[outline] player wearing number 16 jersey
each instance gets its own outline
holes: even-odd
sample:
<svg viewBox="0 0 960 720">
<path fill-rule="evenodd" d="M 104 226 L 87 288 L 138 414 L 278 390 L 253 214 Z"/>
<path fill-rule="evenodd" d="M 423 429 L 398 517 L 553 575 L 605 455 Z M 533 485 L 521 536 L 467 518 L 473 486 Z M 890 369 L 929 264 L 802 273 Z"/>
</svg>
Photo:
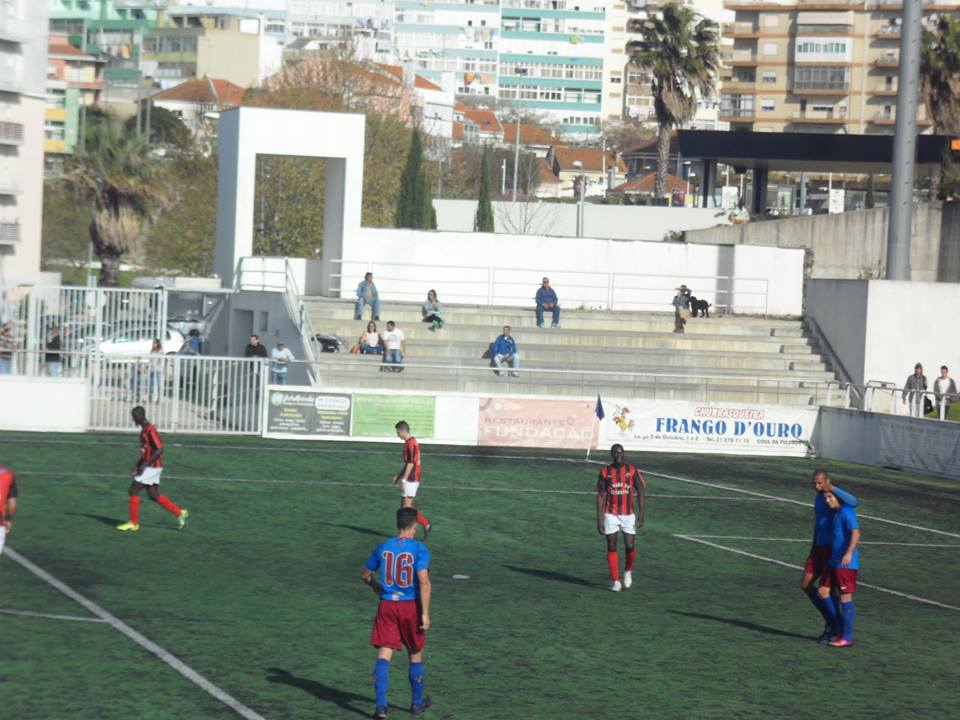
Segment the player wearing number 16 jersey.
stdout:
<svg viewBox="0 0 960 720">
<path fill-rule="evenodd" d="M 431 705 L 430 698 L 424 698 L 424 679 L 423 652 L 426 631 L 430 628 L 429 610 L 431 595 L 429 572 L 430 553 L 426 546 L 415 539 L 417 527 L 417 510 L 406 507 L 397 510 L 398 536 L 384 542 L 375 549 L 366 562 L 362 578 L 381 598 L 371 635 L 371 642 L 378 650 L 374 673 L 376 700 L 375 718 L 385 718 L 387 714 L 387 690 L 389 678 L 389 664 L 394 650 L 406 648 L 410 659 L 409 676 L 411 687 L 411 714 L 420 715 Z"/>
<path fill-rule="evenodd" d="M 636 557 L 635 540 L 636 527 L 643 525 L 645 503 L 643 490 L 647 483 L 635 465 L 624 463 L 624 450 L 621 444 L 614 444 L 611 448 L 612 463 L 601 470 L 597 483 L 597 528 L 599 533 L 606 536 L 608 566 L 612 581 L 611 591 L 618 592 L 623 587 L 629 588 L 632 584 L 632 571 Z M 620 582 L 617 543 L 618 532 L 623 532 L 626 555 L 626 562 L 623 583 Z M 635 497 L 638 507 L 635 511 Z"/>
</svg>

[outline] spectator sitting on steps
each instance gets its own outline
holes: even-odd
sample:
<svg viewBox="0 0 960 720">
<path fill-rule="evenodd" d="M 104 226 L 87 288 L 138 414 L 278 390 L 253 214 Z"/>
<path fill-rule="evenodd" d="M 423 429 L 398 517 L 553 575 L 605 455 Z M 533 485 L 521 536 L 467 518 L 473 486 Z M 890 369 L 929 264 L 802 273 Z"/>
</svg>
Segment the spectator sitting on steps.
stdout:
<svg viewBox="0 0 960 720">
<path fill-rule="evenodd" d="M 372 320 L 376 321 L 380 321 L 380 303 L 377 288 L 373 281 L 373 273 L 367 272 L 364 277 L 364 280 L 359 283 L 356 291 L 357 299 L 355 311 L 355 320 L 362 320 L 365 305 L 368 304 L 372 305 Z"/>
<path fill-rule="evenodd" d="M 511 337 L 511 329 L 509 325 L 503 327 L 502 334 L 495 339 L 491 346 L 491 354 L 494 364 L 497 368 L 496 372 L 498 376 L 502 376 L 502 365 L 505 361 L 509 363 L 511 367 L 510 376 L 517 377 L 519 368 L 519 357 L 515 339 Z"/>
<path fill-rule="evenodd" d="M 395 321 L 388 321 L 386 331 L 382 336 L 384 347 L 383 362 L 382 360 L 381 371 L 402 372 L 403 369 L 402 364 L 407 351 L 405 336 L 402 330 L 396 328 Z M 391 364 L 394 367 L 386 367 Z"/>
<path fill-rule="evenodd" d="M 550 286 L 549 278 L 544 276 L 541 287 L 537 290 L 535 298 L 536 304 L 536 317 L 538 327 L 544 327 L 544 311 L 549 310 L 552 314 L 552 328 L 559 328 L 559 321 L 560 311 L 557 294 Z"/>
<path fill-rule="evenodd" d="M 430 330 L 435 331 L 442 328 L 444 323 L 442 306 L 439 302 L 435 290 L 432 289 L 428 291 L 427 299 L 423 304 L 421 309 L 423 322 L 431 322 Z"/>
<path fill-rule="evenodd" d="M 362 332 L 358 340 L 359 350 L 360 354 L 382 354 L 383 350 L 383 344 L 375 322 L 371 321 L 367 324 L 366 330 Z"/>
</svg>

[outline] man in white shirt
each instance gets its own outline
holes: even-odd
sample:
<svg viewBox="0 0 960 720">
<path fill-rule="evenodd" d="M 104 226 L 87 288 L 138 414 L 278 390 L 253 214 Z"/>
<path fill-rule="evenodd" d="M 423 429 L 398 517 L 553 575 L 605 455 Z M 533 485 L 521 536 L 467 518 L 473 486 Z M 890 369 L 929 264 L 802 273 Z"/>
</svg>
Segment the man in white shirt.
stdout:
<svg viewBox="0 0 960 720">
<path fill-rule="evenodd" d="M 954 380 L 948 376 L 948 367 L 944 365 L 940 367 L 940 376 L 934 381 L 933 388 L 938 414 L 938 418 L 945 418 L 951 402 L 955 401 L 958 395 L 956 385 Z"/>
<path fill-rule="evenodd" d="M 404 332 L 397 328 L 394 321 L 388 321 L 386 327 L 386 331 L 381 335 L 384 346 L 383 357 L 381 371 L 401 372 L 403 368 L 401 366 L 407 349 Z M 397 367 L 385 367 L 388 365 L 393 365 Z"/>
<path fill-rule="evenodd" d="M 295 359 L 291 351 L 287 348 L 283 342 L 278 342 L 276 346 L 271 353 L 272 366 L 271 369 L 272 384 L 285 385 L 287 381 L 288 367 L 289 363 Z"/>
</svg>

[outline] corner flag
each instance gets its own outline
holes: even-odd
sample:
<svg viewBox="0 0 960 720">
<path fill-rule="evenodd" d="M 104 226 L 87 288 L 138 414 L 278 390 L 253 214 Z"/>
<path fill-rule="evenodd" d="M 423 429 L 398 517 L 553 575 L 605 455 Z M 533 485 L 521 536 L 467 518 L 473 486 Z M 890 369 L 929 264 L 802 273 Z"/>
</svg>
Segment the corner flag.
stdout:
<svg viewBox="0 0 960 720">
<path fill-rule="evenodd" d="M 598 419 L 600 420 L 604 419 L 605 415 L 600 396 L 598 393 L 597 400 L 595 409 L 595 413 Z"/>
</svg>

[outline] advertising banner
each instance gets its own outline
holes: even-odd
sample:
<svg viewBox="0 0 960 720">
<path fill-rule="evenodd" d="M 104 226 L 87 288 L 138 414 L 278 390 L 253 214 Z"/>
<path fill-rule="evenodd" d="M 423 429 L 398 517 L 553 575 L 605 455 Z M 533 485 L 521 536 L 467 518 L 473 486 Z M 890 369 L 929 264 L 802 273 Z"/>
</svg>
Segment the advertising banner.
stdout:
<svg viewBox="0 0 960 720">
<path fill-rule="evenodd" d="M 289 390 L 271 389 L 268 392 L 267 417 L 265 434 L 307 436 L 312 435 L 335 436 L 348 436 L 350 432 L 351 410 L 351 398 L 349 394 L 320 393 L 305 389 L 293 389 Z"/>
<path fill-rule="evenodd" d="M 655 451 L 803 456 L 808 454 L 810 440 L 818 414 L 816 408 L 750 405 L 738 403 L 704 403 L 662 400 L 629 400 L 602 398 L 605 416 L 601 424 L 601 443 L 606 446 L 619 443 L 628 449 Z"/>
<path fill-rule="evenodd" d="M 567 400 L 500 398 L 480 398 L 478 446 L 511 446 L 545 448 L 586 449 L 592 440 L 595 424 L 595 400 Z"/>
<path fill-rule="evenodd" d="M 418 438 L 432 438 L 435 434 L 435 396 L 379 394 L 354 394 L 354 411 L 352 435 L 370 437 L 394 437 L 396 433 L 395 424 L 403 419 L 410 425 L 411 433 Z"/>
</svg>

